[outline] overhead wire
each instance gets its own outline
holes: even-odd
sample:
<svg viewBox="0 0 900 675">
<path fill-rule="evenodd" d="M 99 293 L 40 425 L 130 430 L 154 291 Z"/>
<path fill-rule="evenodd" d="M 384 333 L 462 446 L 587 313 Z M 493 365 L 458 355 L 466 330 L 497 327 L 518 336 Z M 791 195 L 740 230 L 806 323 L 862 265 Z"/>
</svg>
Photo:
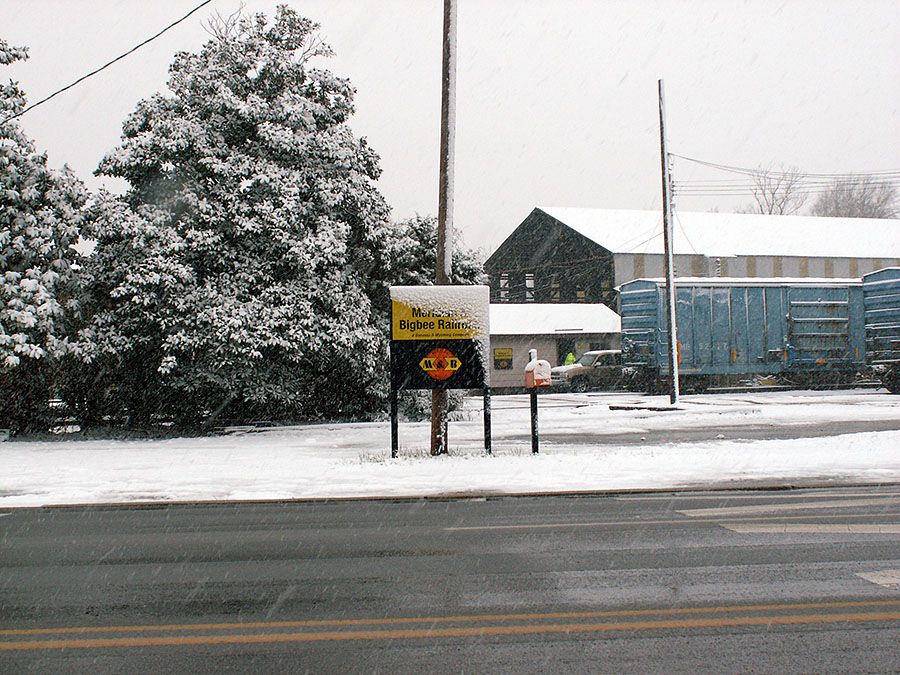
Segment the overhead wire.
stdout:
<svg viewBox="0 0 900 675">
<path fill-rule="evenodd" d="M 753 169 L 701 160 L 674 153 L 669 153 L 674 157 L 719 170 L 744 176 L 743 180 L 738 178 L 727 180 L 696 180 L 674 181 L 675 194 L 682 196 L 706 197 L 725 196 L 752 196 L 761 189 L 758 179 L 762 177 L 776 181 L 772 188 L 783 187 L 776 182 L 782 179 L 793 182 L 791 189 L 792 194 L 801 195 L 821 194 L 837 186 L 854 186 L 861 180 L 870 180 L 896 188 L 900 187 L 900 170 L 892 170 L 846 173 L 808 173 L 798 170 L 785 170 Z"/>
<path fill-rule="evenodd" d="M 206 5 L 211 3 L 214 0 L 205 0 L 181 18 L 173 22 L 157 33 L 129 50 L 100 67 L 89 73 L 79 78 L 70 84 L 54 92 L 48 96 L 28 106 L 21 111 L 2 120 L 0 124 L 4 124 L 21 116 L 55 97 L 60 94 L 74 87 L 85 80 L 97 74 L 118 61 L 123 59 L 147 44 L 156 39 L 175 26 L 179 24 Z"/>
<path fill-rule="evenodd" d="M 812 173 L 793 171 L 789 170 L 783 171 L 756 168 L 754 169 L 716 163 L 689 157 L 675 153 L 667 153 L 674 157 L 695 163 L 726 171 L 749 175 L 756 175 L 762 172 L 771 175 L 791 176 L 799 173 L 812 178 L 822 178 L 826 179 L 835 178 L 845 178 L 850 175 L 857 176 L 868 176 L 877 177 L 883 175 L 893 175 L 900 176 L 900 169 L 880 171 L 866 172 L 834 173 Z"/>
</svg>

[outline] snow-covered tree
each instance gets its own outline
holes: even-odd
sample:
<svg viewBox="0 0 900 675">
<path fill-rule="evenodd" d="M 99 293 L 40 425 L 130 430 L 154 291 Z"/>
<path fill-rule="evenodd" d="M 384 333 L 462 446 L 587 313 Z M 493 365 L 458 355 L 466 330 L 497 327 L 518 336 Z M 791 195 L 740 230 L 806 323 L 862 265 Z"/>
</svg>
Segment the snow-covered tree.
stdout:
<svg viewBox="0 0 900 675">
<path fill-rule="evenodd" d="M 8 427 L 18 431 L 41 428 L 45 421 L 54 360 L 70 350 L 66 323 L 76 309 L 74 264 L 79 256 L 71 246 L 79 240 L 80 211 L 87 197 L 86 189 L 67 168 L 57 172 L 48 168 L 46 154 L 39 154 L 18 125 L 16 117 L 25 107 L 25 95 L 13 81 L 0 85 L 0 427 Z M 0 40 L 0 66 L 27 58 L 27 50 Z"/>
<path fill-rule="evenodd" d="M 391 281 L 393 285 L 429 285 L 434 283 L 435 275 L 437 238 L 437 219 L 433 216 L 418 216 L 398 222 L 396 232 L 390 243 Z M 459 236 L 454 236 L 451 272 L 451 283 L 464 285 L 485 283 L 486 279 L 483 270 L 483 264 L 480 253 L 475 250 L 467 249 Z"/>
<path fill-rule="evenodd" d="M 352 415 L 380 409 L 386 386 L 384 329 L 373 324 L 372 299 L 382 296 L 390 281 L 387 261 L 393 229 L 388 207 L 374 185 L 380 171 L 376 153 L 349 129 L 354 89 L 348 81 L 310 64 L 330 51 L 317 38 L 317 25 L 281 5 L 270 27 L 264 15 L 217 22 L 213 38 L 197 53 L 178 53 L 170 69 L 170 95 L 158 94 L 141 102 L 123 125 L 123 142 L 103 159 L 97 173 L 124 178 L 132 185 L 121 203 L 109 198 L 93 213 L 90 234 L 98 243 L 87 267 L 92 279 L 89 298 L 95 314 L 81 332 L 83 357 L 114 390 L 126 413 L 139 422 L 156 413 L 264 419 Z"/>
</svg>

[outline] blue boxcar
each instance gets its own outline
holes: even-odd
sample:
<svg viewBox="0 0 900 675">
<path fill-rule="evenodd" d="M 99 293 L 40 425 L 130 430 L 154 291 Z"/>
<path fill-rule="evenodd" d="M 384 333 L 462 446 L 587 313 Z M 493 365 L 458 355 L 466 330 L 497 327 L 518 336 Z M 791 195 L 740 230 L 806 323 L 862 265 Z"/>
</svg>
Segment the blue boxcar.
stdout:
<svg viewBox="0 0 900 675">
<path fill-rule="evenodd" d="M 862 276 L 865 313 L 866 355 L 867 362 L 879 376 L 886 387 L 893 393 L 900 393 L 900 268 L 894 267 L 884 269 Z"/>
<path fill-rule="evenodd" d="M 805 381 L 821 375 L 826 379 L 852 376 L 865 368 L 865 341 L 862 282 L 854 279 L 834 279 L 677 278 L 676 283 L 676 317 L 680 373 L 685 375 L 685 382 L 705 386 L 711 376 L 784 375 Z M 619 310 L 622 326 L 623 364 L 652 381 L 668 375 L 668 337 L 666 321 L 665 281 L 660 279 L 639 279 L 623 284 L 619 290 Z"/>
</svg>

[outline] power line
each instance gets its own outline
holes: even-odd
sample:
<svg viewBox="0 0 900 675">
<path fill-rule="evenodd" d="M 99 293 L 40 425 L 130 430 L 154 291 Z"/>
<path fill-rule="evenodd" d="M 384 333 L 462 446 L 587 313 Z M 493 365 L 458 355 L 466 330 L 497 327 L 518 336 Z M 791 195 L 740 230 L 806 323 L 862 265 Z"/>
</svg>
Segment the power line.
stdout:
<svg viewBox="0 0 900 675">
<path fill-rule="evenodd" d="M 767 192 L 780 189 L 784 186 L 772 185 L 768 190 L 765 185 L 750 184 L 723 186 L 698 185 L 690 182 L 675 182 L 675 193 L 679 196 L 731 196 L 752 195 L 762 190 Z M 798 182 L 789 189 L 792 194 L 804 194 L 809 195 L 827 192 L 837 187 L 848 187 L 852 188 L 858 183 L 854 181 L 842 181 L 827 184 Z M 878 184 L 885 185 L 896 188 L 900 186 L 900 180 L 879 180 Z"/>
<path fill-rule="evenodd" d="M 706 197 L 729 196 L 753 196 L 766 185 L 760 185 L 760 178 L 773 179 L 772 189 L 778 189 L 783 186 L 778 182 L 782 179 L 791 185 L 791 193 L 798 195 L 811 195 L 824 193 L 836 187 L 851 187 L 857 185 L 860 180 L 869 180 L 895 188 L 900 187 L 900 170 L 892 170 L 851 173 L 806 173 L 800 170 L 786 170 L 752 169 L 710 162 L 671 153 L 674 157 L 726 172 L 737 174 L 744 177 L 727 180 L 697 180 L 675 181 L 675 193 L 680 196 Z"/>
<path fill-rule="evenodd" d="M 801 173 L 804 177 L 825 179 L 846 178 L 851 175 L 858 177 L 900 177 L 900 169 L 868 172 L 834 173 L 808 173 L 800 171 L 783 171 L 755 168 L 757 169 L 746 168 L 716 163 L 684 156 L 674 153 L 667 153 L 674 157 L 695 163 L 729 172 L 753 176 L 763 174 L 778 176 L 795 176 Z"/>
<path fill-rule="evenodd" d="M 808 173 L 797 171 L 782 171 L 756 168 L 754 169 L 716 163 L 689 157 L 669 152 L 671 156 L 695 163 L 729 172 L 752 176 L 762 173 L 777 176 L 791 176 L 800 173 L 807 177 L 825 179 L 844 178 L 852 174 L 844 173 Z M 853 172 L 852 175 L 861 177 L 900 176 L 900 170 L 888 170 L 886 171 L 864 172 Z"/>
<path fill-rule="evenodd" d="M 170 29 L 182 22 L 203 7 L 214 0 L 204 0 L 204 1 L 178 20 L 172 23 L 151 37 L 142 42 L 126 52 L 93 71 L 79 78 L 70 84 L 58 90 L 41 100 L 27 107 L 18 113 L 2 120 L 0 124 L 4 124 L 23 115 L 31 110 L 73 87 L 92 76 L 98 73 L 159 37 Z"/>
</svg>

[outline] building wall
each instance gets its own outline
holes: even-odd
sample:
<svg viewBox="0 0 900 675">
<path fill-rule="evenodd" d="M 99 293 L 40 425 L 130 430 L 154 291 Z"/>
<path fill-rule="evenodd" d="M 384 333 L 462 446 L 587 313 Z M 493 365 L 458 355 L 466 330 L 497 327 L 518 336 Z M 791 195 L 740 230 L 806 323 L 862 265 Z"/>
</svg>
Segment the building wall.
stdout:
<svg viewBox="0 0 900 675">
<path fill-rule="evenodd" d="M 620 333 L 614 334 L 573 334 L 525 336 L 512 336 L 492 335 L 490 342 L 491 371 L 490 376 L 492 389 L 519 388 L 524 387 L 524 370 L 528 360 L 529 349 L 536 349 L 538 358 L 548 361 L 552 366 L 561 365 L 559 342 L 565 341 L 567 345 L 574 342 L 574 352 L 578 356 L 591 349 L 620 349 L 621 341 Z M 507 369 L 496 368 L 495 353 L 498 349 L 512 350 L 512 366 Z"/>
<path fill-rule="evenodd" d="M 675 255 L 676 276 L 720 276 L 762 278 L 778 277 L 819 278 L 858 278 L 865 274 L 890 266 L 900 266 L 900 258 L 830 258 L 787 256 L 742 256 L 710 257 L 694 254 L 692 255 Z M 614 257 L 616 286 L 637 278 L 664 278 L 664 256 L 659 254 L 617 253 Z"/>
<path fill-rule="evenodd" d="M 492 388 L 524 387 L 524 370 L 528 360 L 528 353 L 530 349 L 536 349 L 539 359 L 547 360 L 552 366 L 557 365 L 557 357 L 556 340 L 551 336 L 492 336 L 490 341 L 491 351 L 490 355 L 491 361 L 490 383 Z M 498 369 L 495 360 L 495 351 L 499 349 L 507 349 L 512 351 L 512 361 L 509 369 Z"/>
<path fill-rule="evenodd" d="M 637 278 L 657 278 L 665 276 L 665 259 L 663 255 L 659 254 L 627 253 L 618 253 L 614 255 L 615 273 L 615 286 Z M 705 256 L 697 254 L 674 255 L 674 263 L 677 276 L 708 276 L 715 272 L 710 266 L 710 259 Z"/>
<path fill-rule="evenodd" d="M 613 256 L 609 251 L 540 211 L 536 209 L 484 263 L 484 269 L 488 276 L 492 303 L 603 303 L 612 309 L 617 305 L 614 287 Z"/>
</svg>

